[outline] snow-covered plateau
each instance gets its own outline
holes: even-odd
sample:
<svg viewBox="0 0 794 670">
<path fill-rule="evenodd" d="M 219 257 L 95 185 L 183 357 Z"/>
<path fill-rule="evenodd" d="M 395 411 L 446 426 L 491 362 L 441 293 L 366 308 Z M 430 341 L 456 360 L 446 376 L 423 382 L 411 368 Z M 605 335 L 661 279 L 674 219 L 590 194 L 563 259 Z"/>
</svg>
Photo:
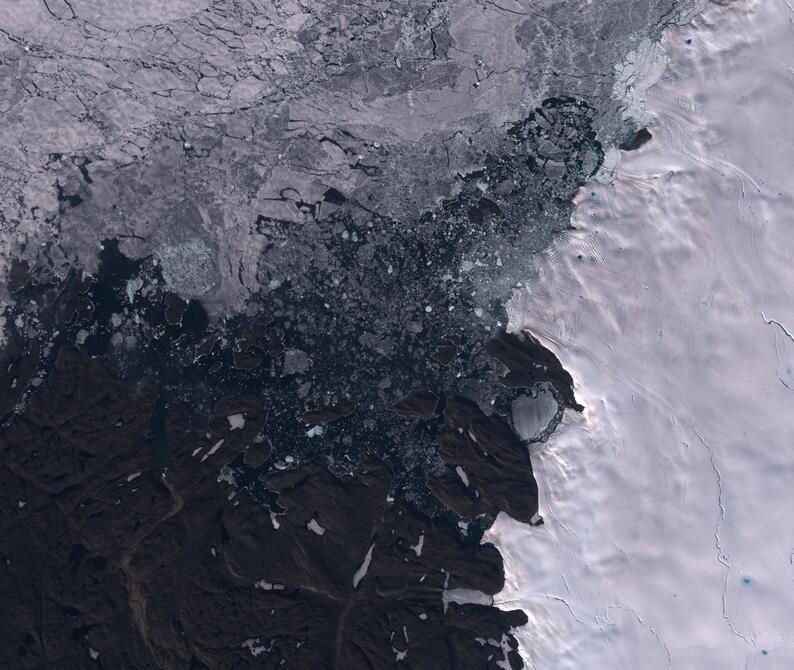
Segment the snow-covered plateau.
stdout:
<svg viewBox="0 0 794 670">
<path fill-rule="evenodd" d="M 510 302 L 512 328 L 527 327 L 555 352 L 575 379 L 577 399 L 587 407 L 582 416 L 567 411 L 559 429 L 533 458 L 540 489 L 543 526 L 520 525 L 502 514 L 486 537 L 503 552 L 508 584 L 496 600 L 503 608 L 525 608 L 531 620 L 519 633 L 527 666 L 540 669 L 794 669 L 794 176 L 794 126 L 794 8 L 785 0 L 711 6 L 690 25 L 668 30 L 661 40 L 670 62 L 660 81 L 646 94 L 653 140 L 637 151 L 624 154 L 610 184 L 592 183 L 580 191 L 573 229 L 542 255 L 537 282 Z"/>
</svg>

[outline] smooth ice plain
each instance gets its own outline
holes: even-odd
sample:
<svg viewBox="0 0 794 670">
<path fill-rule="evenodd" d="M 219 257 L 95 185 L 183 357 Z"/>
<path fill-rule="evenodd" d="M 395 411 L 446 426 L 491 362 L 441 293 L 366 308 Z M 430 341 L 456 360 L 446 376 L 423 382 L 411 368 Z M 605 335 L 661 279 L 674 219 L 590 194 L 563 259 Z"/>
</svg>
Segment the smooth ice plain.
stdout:
<svg viewBox="0 0 794 670">
<path fill-rule="evenodd" d="M 504 554 L 508 582 L 497 603 L 527 609 L 531 623 L 520 631 L 523 654 L 531 669 L 794 669 L 794 297 L 794 134 L 789 115 L 794 106 L 794 9 L 784 0 L 712 6 L 691 25 L 668 31 L 661 42 L 671 62 L 660 82 L 649 91 L 647 104 L 654 141 L 622 158 L 611 184 L 591 183 L 580 191 L 573 229 L 541 257 L 539 278 L 530 291 L 515 296 L 510 306 L 512 327 L 527 326 L 555 351 L 575 379 L 578 400 L 588 408 L 581 417 L 567 411 L 561 426 L 534 459 L 545 525 L 529 528 L 502 515 L 487 536 Z"/>
</svg>

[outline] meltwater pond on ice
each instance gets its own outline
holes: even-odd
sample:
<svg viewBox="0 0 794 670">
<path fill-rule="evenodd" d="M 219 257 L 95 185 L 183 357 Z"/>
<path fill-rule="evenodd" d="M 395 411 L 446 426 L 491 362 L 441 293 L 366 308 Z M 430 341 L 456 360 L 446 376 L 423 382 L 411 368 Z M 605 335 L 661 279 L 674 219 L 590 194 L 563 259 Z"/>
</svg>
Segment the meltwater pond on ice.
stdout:
<svg viewBox="0 0 794 670">
<path fill-rule="evenodd" d="M 694 24 L 668 31 L 662 40 L 671 62 L 663 78 L 647 95 L 653 141 L 623 156 L 612 183 L 583 187 L 572 230 L 547 253 L 533 289 L 515 296 L 510 305 L 512 327 L 526 326 L 552 348 L 575 379 L 577 398 L 587 407 L 583 415 L 567 412 L 559 429 L 533 458 L 541 492 L 542 527 L 530 527 L 501 516 L 487 536 L 504 554 L 508 584 L 495 601 L 526 609 L 531 621 L 520 633 L 527 665 L 544 670 L 638 668 L 712 669 L 794 668 L 794 389 L 789 381 L 794 328 L 794 132 L 789 115 L 794 106 L 794 12 L 785 0 L 712 6 Z"/>
</svg>

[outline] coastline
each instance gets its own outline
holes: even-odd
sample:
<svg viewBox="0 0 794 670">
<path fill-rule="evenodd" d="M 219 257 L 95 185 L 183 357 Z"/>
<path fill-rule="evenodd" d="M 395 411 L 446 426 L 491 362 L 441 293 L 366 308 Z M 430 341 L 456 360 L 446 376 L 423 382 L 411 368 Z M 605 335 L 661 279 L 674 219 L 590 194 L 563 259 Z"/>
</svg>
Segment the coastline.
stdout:
<svg viewBox="0 0 794 670">
<path fill-rule="evenodd" d="M 783 178 L 785 151 L 793 143 L 780 110 L 788 108 L 792 62 L 790 6 L 782 3 L 711 6 L 690 25 L 670 28 L 661 38 L 671 64 L 648 94 L 654 140 L 638 151 L 623 156 L 612 184 L 591 184 L 581 189 L 573 229 L 539 257 L 539 282 L 510 303 L 513 328 L 527 327 L 555 352 L 575 379 L 577 396 L 587 409 L 581 418 L 570 413 L 534 460 L 545 524 L 537 528 L 518 526 L 502 515 L 486 536 L 504 555 L 508 584 L 495 603 L 525 609 L 531 622 L 517 633 L 528 668 L 631 667 L 787 667 L 794 651 L 780 623 L 791 616 L 791 566 L 784 521 L 794 510 L 784 486 L 792 467 L 785 455 L 785 437 L 794 427 L 786 414 L 791 392 L 785 382 L 791 360 L 791 272 L 784 261 L 794 245 L 784 227 L 794 194 Z"/>
</svg>

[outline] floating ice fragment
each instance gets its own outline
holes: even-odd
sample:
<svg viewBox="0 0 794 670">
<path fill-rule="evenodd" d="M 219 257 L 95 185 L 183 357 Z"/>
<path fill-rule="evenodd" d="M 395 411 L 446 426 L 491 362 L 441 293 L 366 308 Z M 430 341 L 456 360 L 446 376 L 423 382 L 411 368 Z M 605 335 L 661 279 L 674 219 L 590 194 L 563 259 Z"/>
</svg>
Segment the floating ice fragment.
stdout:
<svg viewBox="0 0 794 670">
<path fill-rule="evenodd" d="M 134 300 L 136 294 L 143 286 L 143 280 L 137 277 L 127 281 L 125 291 L 129 302 L 132 303 Z"/>
<path fill-rule="evenodd" d="M 236 482 L 233 470 L 227 465 L 224 465 L 220 470 L 219 474 L 216 481 L 220 483 L 221 482 L 226 482 L 229 486 L 234 486 Z"/>
</svg>

